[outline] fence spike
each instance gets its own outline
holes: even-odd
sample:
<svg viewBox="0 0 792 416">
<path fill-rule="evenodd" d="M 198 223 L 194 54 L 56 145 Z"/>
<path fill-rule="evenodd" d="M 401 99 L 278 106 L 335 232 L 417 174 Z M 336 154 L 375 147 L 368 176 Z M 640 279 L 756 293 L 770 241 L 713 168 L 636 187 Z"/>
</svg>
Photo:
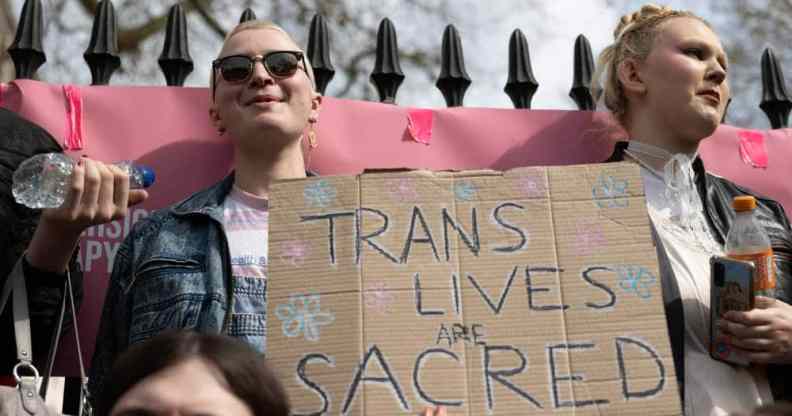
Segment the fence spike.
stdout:
<svg viewBox="0 0 792 416">
<path fill-rule="evenodd" d="M 324 95 L 327 86 L 334 76 L 335 70 L 331 62 L 330 55 L 330 46 L 328 29 L 324 18 L 317 13 L 313 18 L 310 26 L 307 49 L 307 54 L 313 68 L 317 91 Z"/>
<path fill-rule="evenodd" d="M 380 97 L 380 102 L 391 103 L 395 103 L 396 94 L 405 77 L 400 66 L 396 31 L 390 19 L 386 18 L 381 21 L 378 31 L 375 66 L 370 76 L 371 81 L 377 89 Z"/>
<path fill-rule="evenodd" d="M 43 19 L 42 6 L 40 0 L 26 0 L 23 6 L 14 41 L 7 50 L 14 64 L 17 79 L 31 79 L 37 70 L 46 60 L 46 56 L 43 50 L 42 43 Z"/>
<path fill-rule="evenodd" d="M 165 77 L 168 86 L 182 86 L 187 76 L 193 71 L 194 67 L 189 51 L 186 17 L 183 9 L 180 4 L 175 4 L 170 9 L 167 22 L 165 38 L 162 52 L 158 60 L 159 65 Z"/>
<path fill-rule="evenodd" d="M 732 102 L 732 99 L 731 96 L 728 100 L 724 109 L 723 115 L 721 121 L 721 123 L 726 123 L 728 111 L 730 106 Z"/>
<path fill-rule="evenodd" d="M 569 94 L 572 99 L 576 102 L 579 110 L 595 110 L 595 103 L 590 88 L 594 71 L 594 60 L 589 41 L 585 36 L 581 34 L 576 38 L 574 49 L 574 63 L 573 72 L 574 70 L 573 84 Z"/>
<path fill-rule="evenodd" d="M 763 91 L 762 96 L 762 100 L 759 106 L 765 113 L 774 129 L 787 127 L 789 114 L 792 107 L 792 103 L 787 92 L 782 69 L 776 58 L 772 48 L 767 47 L 764 52 L 761 59 L 762 87 Z"/>
<path fill-rule="evenodd" d="M 511 98 L 515 108 L 522 109 L 530 109 L 533 96 L 538 88 L 538 84 L 532 71 L 528 44 L 524 34 L 521 30 L 515 29 L 512 34 L 509 43 L 509 70 L 508 80 L 504 88 L 504 92 Z"/>
<path fill-rule="evenodd" d="M 120 66 L 120 58 L 118 54 L 117 23 L 113 4 L 111 0 L 101 0 L 98 5 L 93 25 L 90 43 L 84 54 L 84 58 L 90 68 L 92 76 L 92 85 L 107 85 L 112 75 Z"/>
<path fill-rule="evenodd" d="M 257 17 L 254 11 L 249 7 L 243 11 L 243 12 L 240 17 L 239 23 L 241 23 L 252 20 L 256 20 L 258 18 Z"/>
<path fill-rule="evenodd" d="M 462 106 L 465 93 L 467 89 L 471 84 L 471 80 L 466 71 L 464 61 L 463 51 L 460 37 L 456 28 L 452 25 L 448 25 L 444 31 L 442 43 L 441 60 L 441 72 L 436 83 L 437 88 L 441 91 L 446 101 L 448 107 Z"/>
</svg>

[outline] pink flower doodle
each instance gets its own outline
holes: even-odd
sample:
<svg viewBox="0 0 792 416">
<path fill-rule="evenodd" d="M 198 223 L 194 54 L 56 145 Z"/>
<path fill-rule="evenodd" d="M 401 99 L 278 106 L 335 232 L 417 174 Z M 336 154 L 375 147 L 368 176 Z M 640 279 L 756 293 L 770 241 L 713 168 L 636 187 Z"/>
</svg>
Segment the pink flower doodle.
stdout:
<svg viewBox="0 0 792 416">
<path fill-rule="evenodd" d="M 386 282 L 378 282 L 370 285 L 369 286 L 364 293 L 365 304 L 368 309 L 373 310 L 381 314 L 389 313 L 391 310 L 391 306 L 395 300 L 393 294 L 388 289 Z"/>
<path fill-rule="evenodd" d="M 529 198 L 536 198 L 546 196 L 547 190 L 544 177 L 539 174 L 529 174 L 518 179 L 517 184 L 519 190 Z"/>
<path fill-rule="evenodd" d="M 294 240 L 282 242 L 280 259 L 285 263 L 297 267 L 302 266 L 306 257 L 310 256 L 311 249 L 309 241 Z"/>
<path fill-rule="evenodd" d="M 576 226 L 576 240 L 575 245 L 578 255 L 585 256 L 592 254 L 598 249 L 605 245 L 606 241 L 604 235 L 601 225 L 590 219 L 578 219 Z"/>
<path fill-rule="evenodd" d="M 392 199 L 396 202 L 415 202 L 418 198 L 418 192 L 417 192 L 414 180 L 406 178 L 390 179 L 385 181 L 385 186 Z"/>
</svg>

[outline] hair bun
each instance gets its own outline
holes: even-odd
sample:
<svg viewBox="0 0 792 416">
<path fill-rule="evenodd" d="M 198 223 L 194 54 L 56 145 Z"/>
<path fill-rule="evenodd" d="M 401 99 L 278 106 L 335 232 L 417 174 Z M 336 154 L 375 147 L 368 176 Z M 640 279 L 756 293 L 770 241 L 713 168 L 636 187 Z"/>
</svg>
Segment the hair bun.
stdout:
<svg viewBox="0 0 792 416">
<path fill-rule="evenodd" d="M 689 11 L 675 10 L 665 6 L 658 6 L 654 4 L 646 4 L 636 11 L 622 16 L 613 33 L 615 41 L 600 52 L 591 84 L 592 95 L 599 101 L 600 99 L 618 120 L 623 123 L 627 108 L 627 99 L 618 76 L 618 67 L 625 59 L 630 58 L 642 61 L 647 57 L 651 49 L 657 26 L 671 18 L 680 17 L 687 17 L 697 19 L 709 27 L 707 22 Z"/>
<path fill-rule="evenodd" d="M 629 27 L 640 23 L 645 20 L 663 17 L 667 15 L 674 14 L 674 10 L 667 6 L 660 6 L 650 3 L 644 5 L 637 11 L 622 16 L 613 33 L 614 39 L 618 39 Z"/>
</svg>

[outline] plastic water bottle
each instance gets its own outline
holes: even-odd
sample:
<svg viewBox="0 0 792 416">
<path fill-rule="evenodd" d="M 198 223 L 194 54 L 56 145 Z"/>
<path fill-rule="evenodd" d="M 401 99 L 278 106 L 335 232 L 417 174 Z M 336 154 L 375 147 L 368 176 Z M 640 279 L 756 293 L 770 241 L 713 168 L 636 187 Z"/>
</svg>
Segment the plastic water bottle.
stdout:
<svg viewBox="0 0 792 416">
<path fill-rule="evenodd" d="M 774 297 L 776 284 L 773 254 L 771 243 L 764 229 L 754 218 L 754 210 L 756 206 L 756 199 L 751 196 L 739 196 L 734 198 L 732 205 L 736 213 L 736 217 L 728 234 L 725 247 L 727 256 L 739 260 L 750 261 L 754 263 L 755 269 L 753 288 L 754 294 L 769 297 Z"/>
<path fill-rule="evenodd" d="M 17 202 L 30 208 L 55 208 L 60 206 L 64 201 L 70 182 L 70 178 L 75 162 L 67 155 L 60 153 L 48 153 L 35 155 L 21 163 L 13 175 L 13 181 L 12 192 Z M 135 165 L 127 161 L 114 164 L 129 173 L 130 181 L 130 188 L 145 188 L 151 185 L 155 179 L 154 171 L 146 166 Z"/>
</svg>

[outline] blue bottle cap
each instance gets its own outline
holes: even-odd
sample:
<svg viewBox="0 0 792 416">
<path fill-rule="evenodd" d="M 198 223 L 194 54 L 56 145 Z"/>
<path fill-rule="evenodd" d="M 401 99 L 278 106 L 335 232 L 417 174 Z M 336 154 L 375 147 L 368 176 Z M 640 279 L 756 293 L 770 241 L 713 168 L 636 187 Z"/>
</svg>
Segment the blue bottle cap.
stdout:
<svg viewBox="0 0 792 416">
<path fill-rule="evenodd" d="M 140 165 L 135 166 L 138 168 L 141 174 L 143 181 L 143 185 L 142 183 L 143 188 L 147 188 L 152 185 L 155 181 L 156 176 L 152 168 L 146 166 Z"/>
</svg>

